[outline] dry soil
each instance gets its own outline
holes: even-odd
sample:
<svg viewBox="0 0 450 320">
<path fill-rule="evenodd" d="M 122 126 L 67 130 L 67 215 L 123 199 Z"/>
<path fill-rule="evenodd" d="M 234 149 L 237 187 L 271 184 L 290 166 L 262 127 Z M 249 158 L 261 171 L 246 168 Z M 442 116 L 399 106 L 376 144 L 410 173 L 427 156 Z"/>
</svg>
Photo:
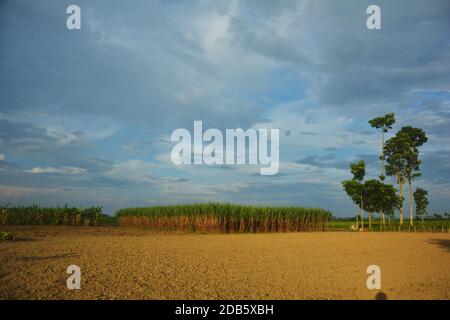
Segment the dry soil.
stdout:
<svg viewBox="0 0 450 320">
<path fill-rule="evenodd" d="M 266 234 L 179 234 L 154 232 L 145 230 L 116 227 L 1 227 L 16 234 L 16 241 L 0 241 L 0 299 L 373 299 L 381 292 L 389 299 L 450 299 L 450 233 L 385 233 L 333 232 Z M 68 290 L 66 284 L 67 277 L 66 268 L 71 264 L 79 265 L 82 273 L 81 290 Z M 381 290 L 368 290 L 366 283 L 368 276 L 366 270 L 369 265 L 378 265 L 381 269 Z"/>
</svg>

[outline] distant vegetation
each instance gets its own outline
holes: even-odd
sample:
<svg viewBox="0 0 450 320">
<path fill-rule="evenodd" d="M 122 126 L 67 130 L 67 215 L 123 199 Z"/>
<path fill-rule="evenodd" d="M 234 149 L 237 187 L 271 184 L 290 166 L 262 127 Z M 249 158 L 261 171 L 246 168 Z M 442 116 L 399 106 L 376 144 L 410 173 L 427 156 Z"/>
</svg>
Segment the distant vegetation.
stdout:
<svg viewBox="0 0 450 320">
<path fill-rule="evenodd" d="M 223 233 L 234 232 L 274 232 L 319 231 L 327 230 L 332 216 L 330 211 L 314 208 L 284 207 L 262 207 L 214 203 L 203 204 L 161 206 L 142 208 L 133 208 L 118 210 L 117 215 L 119 224 L 125 226 L 145 226 L 153 229 L 194 232 L 219 232 Z"/>
<path fill-rule="evenodd" d="M 64 207 L 45 208 L 34 205 L 25 207 L 0 207 L 0 225 L 56 225 L 79 226 L 138 226 L 156 230 L 207 233 L 205 232 L 228 233 L 285 232 L 318 231 L 348 231 L 352 229 L 356 229 L 355 218 L 345 217 L 333 217 L 330 211 L 313 208 L 287 207 L 264 207 L 214 203 L 207 204 L 194 204 L 121 209 L 113 216 L 103 214 L 101 207 L 82 208 Z M 439 232 L 450 232 L 450 213 L 421 215 L 421 221 L 413 226 L 407 226 L 401 225 L 399 220 L 388 214 L 384 225 L 382 219 L 370 221 L 370 231 L 402 231 Z M 1 240 L 13 240 L 14 236 L 2 230 Z M 369 220 L 359 222 L 359 227 L 369 229 Z"/>
<path fill-rule="evenodd" d="M 102 213 L 102 207 L 80 208 L 64 206 L 66 207 L 41 207 L 34 205 L 33 206 L 19 207 L 0 207 L 0 224 L 5 225 L 50 225 L 91 226 L 95 226 L 100 224 L 104 215 Z"/>
<path fill-rule="evenodd" d="M 375 220 L 371 222 L 371 231 L 403 231 L 426 232 L 450 232 L 450 219 L 444 219 L 440 214 L 425 218 L 423 221 L 410 226 L 401 225 L 399 219 L 392 219 L 388 218 L 383 226 L 382 220 Z M 329 231 L 348 231 L 355 227 L 355 218 L 345 217 L 347 218 L 338 218 L 334 217 L 329 225 Z M 368 230 L 368 221 L 364 221 L 364 229 Z M 361 223 L 359 224 L 360 228 L 362 228 Z"/>
</svg>

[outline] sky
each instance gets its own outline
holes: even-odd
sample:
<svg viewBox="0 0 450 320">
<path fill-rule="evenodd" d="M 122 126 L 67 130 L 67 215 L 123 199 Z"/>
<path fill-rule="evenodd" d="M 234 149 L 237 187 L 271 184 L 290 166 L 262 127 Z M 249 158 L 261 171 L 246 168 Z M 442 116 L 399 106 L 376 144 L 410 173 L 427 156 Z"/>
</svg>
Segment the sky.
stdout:
<svg viewBox="0 0 450 320">
<path fill-rule="evenodd" d="M 0 0 L 0 205 L 56 205 L 83 206 L 100 205 L 111 215 L 119 208 L 214 201 L 246 204 L 303 206 L 329 209 L 337 216 L 354 216 L 354 206 L 341 187 L 341 180 L 350 179 L 349 164 L 362 159 L 366 161 L 368 180 L 380 175 L 380 134 L 367 123 L 373 117 L 395 112 L 397 121 L 388 138 L 406 124 L 424 129 L 430 140 L 421 149 L 422 175 L 413 185 L 429 190 L 430 213 L 450 212 L 450 2 L 446 0 L 414 1 L 315 0 L 291 1 L 203 1 L 130 1 L 92 0 L 50 1 Z M 280 128 L 280 167 L 277 176 L 261 176 L 256 167 L 241 165 L 174 165 L 169 155 L 175 143 L 170 141 L 171 132 L 179 127 L 193 131 L 194 120 L 202 120 L 204 128 Z M 366 28 L 367 8 L 371 3 L 381 7 L 381 31 Z M 73 3 L 81 7 L 81 30 L 68 30 L 66 7 Z"/>
</svg>

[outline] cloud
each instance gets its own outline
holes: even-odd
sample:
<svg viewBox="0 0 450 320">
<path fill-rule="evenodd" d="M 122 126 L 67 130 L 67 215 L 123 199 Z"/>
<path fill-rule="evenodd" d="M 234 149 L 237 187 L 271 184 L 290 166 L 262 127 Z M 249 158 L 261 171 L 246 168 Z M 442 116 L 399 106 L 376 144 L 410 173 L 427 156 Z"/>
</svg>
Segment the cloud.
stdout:
<svg viewBox="0 0 450 320">
<path fill-rule="evenodd" d="M 60 168 L 50 167 L 34 167 L 36 168 L 32 168 L 29 172 L 35 174 L 50 174 L 71 175 L 75 175 L 82 174 L 86 172 L 86 170 L 82 168 L 72 167 L 64 167 Z"/>
<path fill-rule="evenodd" d="M 289 1 L 272 5 L 269 11 L 266 6 L 250 1 L 240 2 L 237 11 L 243 14 L 234 19 L 230 28 L 236 37 L 238 44 L 250 53 L 265 56 L 277 61 L 287 63 L 298 70 L 308 82 L 310 95 L 318 99 L 322 103 L 345 112 L 361 112 L 370 108 L 372 112 L 383 112 L 393 106 L 397 108 L 410 97 L 413 90 L 420 88 L 448 89 L 450 64 L 446 29 L 450 27 L 448 16 L 449 2 L 437 0 L 431 6 L 403 1 L 379 1 L 378 5 L 382 8 L 383 29 L 378 32 L 368 31 L 365 27 L 365 10 L 370 2 L 363 1 L 356 4 L 350 1 L 343 1 L 336 3 L 305 1 Z"/>
<path fill-rule="evenodd" d="M 0 161 L 4 161 L 6 158 L 4 154 L 2 153 L 0 153 Z"/>
<path fill-rule="evenodd" d="M 300 131 L 299 133 L 302 135 L 306 135 L 313 136 L 318 135 L 317 133 L 305 131 Z"/>
<path fill-rule="evenodd" d="M 56 192 L 61 191 L 57 189 L 30 188 L 26 187 L 19 187 L 0 185 L 0 194 L 6 198 L 13 199 L 21 198 L 32 194 L 38 194 L 42 196 L 46 196 L 54 194 Z"/>
<path fill-rule="evenodd" d="M 265 65 L 259 58 L 245 57 L 223 42 L 221 33 L 227 33 L 226 23 L 227 14 L 214 14 L 204 7 L 198 13 L 186 12 L 183 8 L 152 2 L 124 6 L 119 2 L 104 4 L 87 1 L 80 2 L 84 15 L 84 30 L 74 35 L 59 26 L 61 19 L 60 8 L 46 1 L 40 6 L 30 6 L 20 1 L 16 3 L 6 3 L 1 18 L 5 36 L 12 32 L 12 23 L 9 17 L 16 16 L 20 21 L 14 24 L 14 33 L 22 36 L 13 38 L 7 37 L 1 41 L 8 41 L 8 50 L 0 52 L 1 60 L 7 63 L 11 72 L 21 69 L 18 73 L 0 76 L 0 82 L 8 93 L 2 96 L 2 106 L 6 111 L 28 113 L 37 110 L 49 116 L 64 111 L 68 116 L 88 113 L 94 116 L 119 120 L 123 122 L 144 122 L 150 125 L 167 126 L 181 126 L 194 120 L 191 115 L 202 113 L 202 119 L 214 125 L 245 126 L 262 119 L 257 104 L 241 95 L 230 93 L 240 86 L 255 83 L 256 72 Z M 44 33 L 52 35 L 38 46 L 35 39 Z M 27 90 L 18 94 L 17 90 L 23 81 L 30 84 Z M 58 91 L 59 95 L 41 95 L 52 90 Z M 247 60 L 243 67 L 237 62 L 238 58 Z M 28 68 L 20 69 L 23 61 L 27 61 Z M 172 23 L 169 28 L 160 28 L 166 23 Z M 128 61 L 124 68 L 123 61 Z M 27 101 L 34 101 L 32 106 Z M 63 56 L 56 52 L 64 52 Z M 168 114 L 171 119 L 168 124 Z"/>
<path fill-rule="evenodd" d="M 369 178 L 379 176 L 380 135 L 366 123 L 371 118 L 389 112 L 396 112 L 397 122 L 387 139 L 406 123 L 423 128 L 431 139 L 422 149 L 424 177 L 417 179 L 436 195 L 430 206 L 442 209 L 450 204 L 446 195 L 450 136 L 450 55 L 448 39 L 450 3 L 446 0 L 419 2 L 378 0 L 382 13 L 382 30 L 370 31 L 365 28 L 366 10 L 371 1 L 320 2 L 307 0 L 267 1 L 143 1 L 135 2 L 78 0 L 82 10 L 82 30 L 73 33 L 65 29 L 65 7 L 48 0 L 33 3 L 18 0 L 1 2 L 0 18 L 0 151 L 8 158 L 0 161 L 0 196 L 6 200 L 14 194 L 16 203 L 87 204 L 99 202 L 112 212 L 119 207 L 202 201 L 224 201 L 281 204 L 318 204 L 333 208 L 336 214 L 346 215 L 353 206 L 341 190 L 340 181 L 349 178 L 348 164 L 359 159 L 366 160 Z M 205 128 L 279 128 L 283 133 L 280 138 L 280 175 L 261 178 L 253 166 L 174 166 L 170 160 L 170 133 L 177 128 L 192 128 L 193 120 L 202 120 Z"/>
</svg>

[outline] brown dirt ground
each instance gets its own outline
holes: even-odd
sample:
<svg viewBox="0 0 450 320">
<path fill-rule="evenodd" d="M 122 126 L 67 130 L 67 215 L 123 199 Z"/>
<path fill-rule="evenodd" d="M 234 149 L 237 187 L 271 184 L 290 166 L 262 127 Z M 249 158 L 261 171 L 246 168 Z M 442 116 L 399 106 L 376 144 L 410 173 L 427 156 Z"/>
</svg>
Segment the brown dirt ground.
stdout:
<svg viewBox="0 0 450 320">
<path fill-rule="evenodd" d="M 168 234 L 138 229 L 111 227 L 2 227 L 17 234 L 17 241 L 0 241 L 0 299 L 355 299 L 372 299 L 381 290 L 389 299 L 450 299 L 450 233 L 369 233 L 333 232 L 311 233 L 261 234 Z M 82 273 L 82 290 L 68 290 L 66 286 L 66 268 L 73 264 L 80 266 Z M 380 266 L 382 281 L 380 290 L 368 290 L 366 286 L 366 268 L 373 264 Z"/>
</svg>

